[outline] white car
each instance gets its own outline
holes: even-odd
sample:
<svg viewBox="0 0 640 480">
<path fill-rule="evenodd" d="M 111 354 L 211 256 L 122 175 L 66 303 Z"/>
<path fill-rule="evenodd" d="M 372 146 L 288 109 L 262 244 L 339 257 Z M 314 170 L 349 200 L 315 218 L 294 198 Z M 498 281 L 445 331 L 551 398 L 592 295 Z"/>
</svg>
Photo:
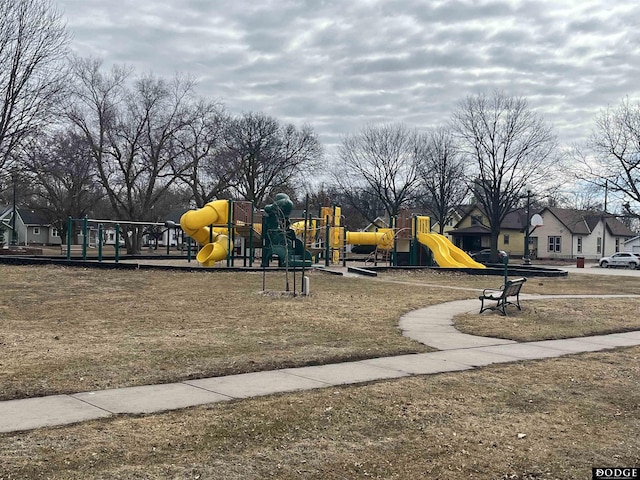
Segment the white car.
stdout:
<svg viewBox="0 0 640 480">
<path fill-rule="evenodd" d="M 619 252 L 609 257 L 604 257 L 599 260 L 599 264 L 601 268 L 618 267 L 627 267 L 633 269 L 637 269 L 640 265 L 640 259 L 637 254 L 628 252 Z"/>
</svg>

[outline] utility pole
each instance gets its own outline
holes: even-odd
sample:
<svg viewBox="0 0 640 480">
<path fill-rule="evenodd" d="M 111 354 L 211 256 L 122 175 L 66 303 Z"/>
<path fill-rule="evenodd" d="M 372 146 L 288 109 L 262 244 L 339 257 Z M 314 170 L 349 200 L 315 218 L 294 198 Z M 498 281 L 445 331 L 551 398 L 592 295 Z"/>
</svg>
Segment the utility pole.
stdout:
<svg viewBox="0 0 640 480">
<path fill-rule="evenodd" d="M 11 171 L 11 177 L 13 186 L 12 205 L 12 217 L 11 222 L 12 234 L 11 238 L 10 245 L 13 248 L 17 247 L 18 243 L 18 239 L 17 235 L 16 226 L 17 211 L 16 206 L 16 191 L 17 173 L 15 167 Z"/>
<path fill-rule="evenodd" d="M 529 244 L 530 238 L 530 218 L 531 196 L 531 189 L 528 187 L 527 192 L 526 216 L 525 233 L 524 258 L 524 264 L 529 265 L 531 264 Z"/>
<path fill-rule="evenodd" d="M 605 251 L 606 242 L 607 226 L 606 219 L 607 213 L 608 191 L 608 180 L 605 180 L 605 184 L 604 207 L 604 211 L 602 217 L 603 228 L 602 247 L 602 256 L 606 256 L 606 249 Z"/>
</svg>

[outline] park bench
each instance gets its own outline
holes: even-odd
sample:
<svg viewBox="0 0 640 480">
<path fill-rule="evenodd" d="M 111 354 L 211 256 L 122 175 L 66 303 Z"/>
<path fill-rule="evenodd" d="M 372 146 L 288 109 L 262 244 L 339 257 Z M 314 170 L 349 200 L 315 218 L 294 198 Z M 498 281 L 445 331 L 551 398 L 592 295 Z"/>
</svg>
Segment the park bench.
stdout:
<svg viewBox="0 0 640 480">
<path fill-rule="evenodd" d="M 71 245 L 70 247 L 70 251 L 72 255 L 82 255 L 83 251 L 83 246 L 81 245 Z M 67 245 L 64 244 L 60 246 L 61 252 L 61 254 L 66 255 L 67 253 Z"/>
<path fill-rule="evenodd" d="M 515 305 L 520 311 L 521 308 L 519 300 L 519 296 L 522 286 L 526 280 L 526 278 L 519 278 L 512 280 L 508 280 L 505 285 L 504 285 L 498 289 L 484 289 L 482 294 L 479 298 L 481 301 L 481 308 L 479 314 L 486 310 L 497 310 L 505 316 L 507 315 L 506 308 L 509 305 Z M 497 301 L 495 305 L 489 304 L 485 307 L 485 300 L 490 302 Z"/>
</svg>

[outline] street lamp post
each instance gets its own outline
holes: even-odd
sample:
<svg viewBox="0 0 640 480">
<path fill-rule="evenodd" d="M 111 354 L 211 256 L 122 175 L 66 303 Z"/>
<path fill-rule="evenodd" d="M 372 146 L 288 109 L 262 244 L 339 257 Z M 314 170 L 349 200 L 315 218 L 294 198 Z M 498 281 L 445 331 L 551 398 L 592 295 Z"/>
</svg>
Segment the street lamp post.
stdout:
<svg viewBox="0 0 640 480">
<path fill-rule="evenodd" d="M 531 265 L 529 245 L 530 221 L 530 208 L 531 190 L 527 188 L 527 194 L 526 215 L 525 234 L 524 257 L 524 265 Z"/>
<path fill-rule="evenodd" d="M 12 169 L 11 173 L 11 177 L 13 186 L 12 205 L 12 219 L 11 224 L 12 232 L 10 244 L 11 247 L 15 247 L 18 245 L 18 241 L 16 227 L 17 210 L 16 209 L 16 191 L 17 173 L 15 169 Z"/>
</svg>

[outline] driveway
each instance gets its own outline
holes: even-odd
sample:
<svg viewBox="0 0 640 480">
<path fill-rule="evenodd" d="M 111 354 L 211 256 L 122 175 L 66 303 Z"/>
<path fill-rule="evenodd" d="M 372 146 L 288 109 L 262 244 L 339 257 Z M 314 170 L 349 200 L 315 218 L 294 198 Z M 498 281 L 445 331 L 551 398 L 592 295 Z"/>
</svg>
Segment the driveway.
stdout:
<svg viewBox="0 0 640 480">
<path fill-rule="evenodd" d="M 604 275 L 623 276 L 640 277 L 640 269 L 633 270 L 626 268 L 602 268 L 596 263 L 586 263 L 584 268 L 578 268 L 574 265 L 559 265 L 554 268 L 566 270 L 570 273 L 585 274 Z"/>
</svg>

